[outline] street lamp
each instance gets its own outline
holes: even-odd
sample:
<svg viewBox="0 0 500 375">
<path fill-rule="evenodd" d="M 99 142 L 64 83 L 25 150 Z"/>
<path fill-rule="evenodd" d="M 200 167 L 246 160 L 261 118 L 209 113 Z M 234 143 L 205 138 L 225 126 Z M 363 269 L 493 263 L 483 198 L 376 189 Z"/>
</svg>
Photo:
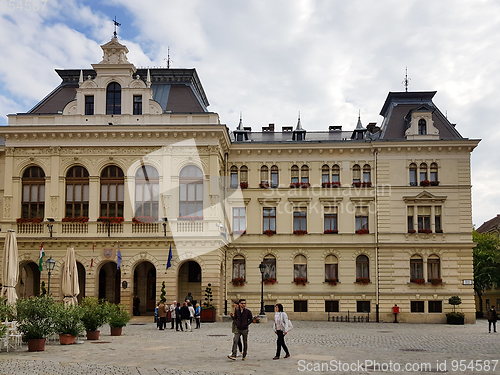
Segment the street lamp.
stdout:
<svg viewBox="0 0 500 375">
<path fill-rule="evenodd" d="M 48 271 L 48 295 L 50 295 L 50 285 L 51 271 L 54 269 L 56 261 L 52 259 L 52 256 L 50 256 L 50 257 L 46 262 L 46 267 Z"/>
<path fill-rule="evenodd" d="M 260 315 L 265 315 L 264 307 L 263 294 L 264 277 L 264 273 L 266 268 L 266 266 L 262 261 L 259 265 L 259 269 L 261 273 L 261 308 L 259 316 Z"/>
<path fill-rule="evenodd" d="M 169 218 L 165 217 L 163 219 L 163 224 L 162 222 L 163 226 L 164 232 L 164 237 L 166 237 L 166 231 L 168 219 Z"/>
</svg>

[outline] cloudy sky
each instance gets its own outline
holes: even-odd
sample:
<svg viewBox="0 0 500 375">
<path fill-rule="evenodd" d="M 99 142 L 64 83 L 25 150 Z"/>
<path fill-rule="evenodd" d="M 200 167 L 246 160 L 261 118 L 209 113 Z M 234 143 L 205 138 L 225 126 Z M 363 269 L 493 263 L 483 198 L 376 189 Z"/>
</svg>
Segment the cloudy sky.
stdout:
<svg viewBox="0 0 500 375">
<path fill-rule="evenodd" d="M 500 213 L 500 128 L 500 104 L 494 89 L 500 87 L 500 2 L 493 0 L 390 1 L 386 0 L 248 0 L 244 1 L 224 0 L 112 0 L 90 1 L 58 0 L 1 0 L 0 6 L 0 126 L 7 123 L 6 114 L 27 111 L 59 84 L 60 80 L 54 69 L 71 68 L 90 68 L 90 64 L 100 62 L 102 55 L 100 45 L 108 41 L 113 33 L 112 19 L 116 16 L 122 25 L 118 31 L 120 41 L 130 49 L 129 60 L 138 67 L 165 66 L 168 47 L 173 67 L 196 68 L 210 102 L 209 110 L 219 113 L 222 122 L 234 129 L 242 112 L 244 124 L 257 129 L 273 122 L 278 127 L 295 124 L 300 110 L 302 125 L 308 130 L 326 130 L 329 125 L 342 125 L 345 130 L 355 128 L 359 110 L 363 124 L 381 121 L 380 110 L 389 91 L 404 91 L 402 83 L 407 66 L 411 91 L 437 91 L 434 101 L 465 138 L 483 139 L 472 155 L 473 221 L 476 227 Z"/>
</svg>

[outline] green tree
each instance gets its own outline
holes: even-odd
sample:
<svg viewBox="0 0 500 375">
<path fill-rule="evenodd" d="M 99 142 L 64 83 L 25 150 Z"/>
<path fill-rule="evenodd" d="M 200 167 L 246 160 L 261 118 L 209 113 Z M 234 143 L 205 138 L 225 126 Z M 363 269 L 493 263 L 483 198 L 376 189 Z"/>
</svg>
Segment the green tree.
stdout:
<svg viewBox="0 0 500 375">
<path fill-rule="evenodd" d="M 160 299 L 160 301 L 164 303 L 165 301 L 166 303 L 166 296 L 165 298 L 166 293 L 165 286 L 165 281 L 163 281 L 162 284 Z"/>
<path fill-rule="evenodd" d="M 481 314 L 483 311 L 483 306 L 482 297 L 485 290 L 492 288 L 494 284 L 500 285 L 500 240 L 496 235 L 489 233 L 479 233 L 474 230 L 473 233 L 473 241 L 477 243 L 476 247 L 473 250 L 474 285 L 474 289 L 479 299 Z"/>
</svg>

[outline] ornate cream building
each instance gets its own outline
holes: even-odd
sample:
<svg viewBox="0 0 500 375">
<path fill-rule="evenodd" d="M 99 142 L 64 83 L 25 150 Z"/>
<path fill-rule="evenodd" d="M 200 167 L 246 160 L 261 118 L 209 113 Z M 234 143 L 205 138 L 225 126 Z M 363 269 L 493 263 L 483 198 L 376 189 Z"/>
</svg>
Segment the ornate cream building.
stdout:
<svg viewBox="0 0 500 375">
<path fill-rule="evenodd" d="M 355 131 L 344 131 L 338 125 L 321 132 L 306 131 L 299 120 L 296 126 L 283 126 L 279 132 L 272 123 L 258 131 L 240 125 L 232 132 L 219 121 L 218 115 L 207 110 L 209 104 L 195 69 L 138 69 L 127 60 L 127 48 L 114 39 L 102 46 L 104 59 L 90 69 L 57 71 L 63 82 L 29 112 L 9 115 L 9 125 L 0 129 L 4 141 L 0 148 L 0 235 L 13 228 L 18 237 L 20 277 L 17 289 L 21 297 L 39 293 L 42 280 L 48 282 L 47 270 L 38 271 L 39 250 L 42 243 L 46 254 L 57 261 L 51 277 L 51 293 L 61 300 L 59 278 L 66 247 L 74 246 L 77 257 L 82 295 L 93 295 L 130 306 L 135 293 L 140 297 L 142 313 L 153 311 L 164 280 L 168 300 L 183 300 L 188 293 L 202 303 L 206 288 L 210 282 L 219 319 L 225 312 L 225 302 L 244 297 L 255 315 L 260 311 L 262 278 L 265 310 L 270 312 L 274 303 L 282 303 L 293 319 L 349 318 L 393 321 L 392 307 L 400 307 L 399 322 L 445 322 L 445 313 L 453 309 L 446 301 L 453 295 L 461 295 L 467 323 L 475 322 L 472 261 L 470 154 L 479 141 L 464 139 L 433 103 L 434 92 L 390 92 L 380 112 L 384 119 L 379 127 L 372 123 L 365 128 L 359 119 Z M 167 269 L 170 246 L 172 251 L 171 267 Z"/>
</svg>

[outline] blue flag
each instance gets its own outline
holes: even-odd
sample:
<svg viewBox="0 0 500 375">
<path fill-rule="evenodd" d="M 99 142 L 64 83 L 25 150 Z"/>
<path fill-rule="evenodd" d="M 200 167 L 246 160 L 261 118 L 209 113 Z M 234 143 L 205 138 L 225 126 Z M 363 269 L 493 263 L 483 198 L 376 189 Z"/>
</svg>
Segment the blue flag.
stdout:
<svg viewBox="0 0 500 375">
<path fill-rule="evenodd" d="M 170 243 L 170 248 L 168 258 L 167 265 L 166 269 L 167 267 L 167 269 L 171 267 L 172 251 L 171 245 Z"/>
<path fill-rule="evenodd" d="M 122 256 L 120 250 L 119 244 L 118 243 L 117 259 L 117 269 L 119 269 L 121 264 L 122 258 Z"/>
</svg>

